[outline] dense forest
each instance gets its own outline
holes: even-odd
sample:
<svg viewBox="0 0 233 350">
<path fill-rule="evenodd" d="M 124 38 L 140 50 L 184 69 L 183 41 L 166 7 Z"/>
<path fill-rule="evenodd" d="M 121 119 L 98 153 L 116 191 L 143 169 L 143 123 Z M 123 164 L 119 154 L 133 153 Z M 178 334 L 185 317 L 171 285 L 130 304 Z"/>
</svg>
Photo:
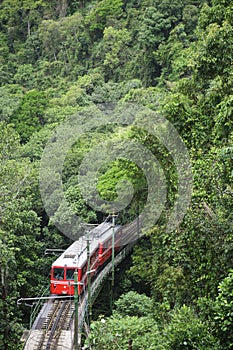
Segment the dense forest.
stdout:
<svg viewBox="0 0 233 350">
<path fill-rule="evenodd" d="M 192 349 L 233 349 L 233 227 L 232 223 L 233 193 L 232 181 L 233 135 L 232 125 L 233 101 L 233 0 L 227 0 L 85 0 L 2 0 L 0 6 L 0 157 L 0 266 L 1 270 L 0 291 L 0 349 L 11 350 L 22 349 L 20 339 L 24 329 L 28 328 L 30 311 L 28 307 L 17 307 L 17 298 L 39 295 L 48 286 L 50 265 L 54 258 L 43 255 L 46 248 L 66 248 L 72 241 L 58 230 L 54 222 L 68 219 L 62 201 L 52 217 L 48 217 L 41 199 L 39 184 L 39 170 L 43 150 L 57 127 L 73 115 L 90 115 L 101 104 L 113 104 L 134 103 L 162 115 L 178 132 L 189 153 L 192 166 L 193 186 L 191 203 L 181 223 L 170 232 L 166 231 L 166 225 L 177 195 L 177 176 L 176 165 L 166 147 L 155 137 L 135 127 L 122 128 L 106 125 L 90 130 L 76 141 L 67 154 L 62 172 L 64 194 L 73 211 L 88 223 L 100 223 L 106 215 L 91 207 L 84 199 L 77 181 L 78 169 L 87 152 L 105 140 L 126 138 L 139 143 L 156 155 L 165 175 L 167 187 L 166 204 L 159 218 L 134 247 L 131 264 L 121 281 L 121 296 L 116 300 L 112 316 L 102 315 L 91 324 L 91 334 L 87 342 L 91 349 L 128 349 L 128 341 L 132 338 L 133 349 L 167 350 Z M 117 159 L 99 170 L 98 191 L 108 202 L 117 198 L 117 184 L 122 177 L 133 184 L 134 192 L 131 204 L 120 213 L 118 220 L 123 223 L 133 219 L 146 202 L 146 179 L 139 167 L 128 159 Z"/>
</svg>

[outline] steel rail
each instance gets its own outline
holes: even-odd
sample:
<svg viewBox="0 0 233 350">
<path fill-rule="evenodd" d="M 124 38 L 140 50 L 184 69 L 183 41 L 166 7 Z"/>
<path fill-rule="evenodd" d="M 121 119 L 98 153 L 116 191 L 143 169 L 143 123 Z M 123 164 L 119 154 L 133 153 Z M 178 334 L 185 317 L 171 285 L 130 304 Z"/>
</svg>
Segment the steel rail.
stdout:
<svg viewBox="0 0 233 350">
<path fill-rule="evenodd" d="M 60 330 L 59 323 L 63 313 L 66 308 L 66 306 L 68 302 L 66 301 L 67 302 L 62 302 L 62 305 L 58 312 L 58 315 L 57 313 L 56 318 L 51 328 L 51 330 L 47 343 L 45 350 L 50 350 L 52 346 L 52 342 L 54 338 L 55 332 L 59 330 Z M 58 330 L 56 329 L 59 328 Z M 58 339 L 57 340 L 58 342 Z M 56 344 L 55 345 L 56 347 Z"/>
</svg>

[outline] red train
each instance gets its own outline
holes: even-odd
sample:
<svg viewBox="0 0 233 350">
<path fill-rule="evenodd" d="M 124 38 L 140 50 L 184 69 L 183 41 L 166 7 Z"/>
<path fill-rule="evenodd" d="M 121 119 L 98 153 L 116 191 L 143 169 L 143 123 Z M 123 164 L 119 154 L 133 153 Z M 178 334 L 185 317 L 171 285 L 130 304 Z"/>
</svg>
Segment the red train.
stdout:
<svg viewBox="0 0 233 350">
<path fill-rule="evenodd" d="M 74 295 L 74 273 L 77 268 L 78 274 L 78 293 L 81 294 L 84 287 L 87 283 L 87 271 L 88 267 L 87 256 L 87 239 L 83 236 L 69 247 L 62 254 L 52 265 L 50 277 L 50 290 L 51 294 L 64 295 Z M 104 222 L 89 232 L 90 245 L 90 264 L 91 276 L 93 276 L 96 272 L 112 255 L 112 242 L 113 228 L 111 222 Z M 114 227 L 114 249 L 116 252 L 121 249 L 124 244 L 123 239 L 123 230 L 121 226 L 118 225 Z"/>
</svg>

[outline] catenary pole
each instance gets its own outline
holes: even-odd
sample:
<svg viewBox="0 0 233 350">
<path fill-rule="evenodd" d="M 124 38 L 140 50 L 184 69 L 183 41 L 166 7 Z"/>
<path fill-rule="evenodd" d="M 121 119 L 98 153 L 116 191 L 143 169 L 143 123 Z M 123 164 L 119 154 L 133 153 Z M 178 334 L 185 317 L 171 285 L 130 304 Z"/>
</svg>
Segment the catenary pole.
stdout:
<svg viewBox="0 0 233 350">
<path fill-rule="evenodd" d="M 110 309 L 113 310 L 113 306 L 114 292 L 114 288 L 115 270 L 115 216 L 116 216 L 113 212 L 112 217 L 112 272 L 110 288 Z"/>
<path fill-rule="evenodd" d="M 87 274 L 88 292 L 88 308 L 89 318 L 89 322 L 91 322 L 92 310 L 91 292 L 91 270 L 90 253 L 90 238 L 89 233 L 88 231 L 87 238 Z"/>
<path fill-rule="evenodd" d="M 77 268 L 74 273 L 74 286 L 75 292 L 74 296 L 75 310 L 75 321 L 74 338 L 74 348 L 75 350 L 79 350 L 79 338 L 78 340 L 79 334 L 79 326 L 78 309 L 79 300 L 78 291 L 78 275 Z"/>
</svg>

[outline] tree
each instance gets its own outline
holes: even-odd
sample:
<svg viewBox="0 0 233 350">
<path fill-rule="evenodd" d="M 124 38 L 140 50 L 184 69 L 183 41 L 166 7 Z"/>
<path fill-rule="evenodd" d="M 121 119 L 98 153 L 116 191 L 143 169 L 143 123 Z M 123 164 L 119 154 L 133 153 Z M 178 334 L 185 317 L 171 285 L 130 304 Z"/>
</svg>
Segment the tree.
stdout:
<svg viewBox="0 0 233 350">
<path fill-rule="evenodd" d="M 116 312 L 117 313 L 122 315 L 123 316 L 135 316 L 139 317 L 148 316 L 152 311 L 152 299 L 148 297 L 144 294 L 140 294 L 136 292 L 132 291 L 128 292 L 128 293 L 121 295 L 119 299 L 115 302 Z"/>
<path fill-rule="evenodd" d="M 4 0 L 1 5 L 0 10 L 0 18 L 4 27 L 7 26 L 12 29 L 11 34 L 8 32 L 9 37 L 13 39 L 19 39 L 21 34 L 24 39 L 31 34 L 31 27 L 38 24 L 41 20 L 43 12 L 43 8 L 46 8 L 46 3 L 42 0 L 33 1 L 29 0 L 23 0 L 20 2 L 16 0 Z M 15 27 L 13 31 L 14 25 Z"/>
<path fill-rule="evenodd" d="M 44 113 L 47 105 L 48 104 L 45 93 L 33 90 L 24 95 L 19 106 L 10 119 L 11 122 L 14 123 L 15 127 L 19 134 L 21 138 L 22 144 L 29 140 L 30 136 L 36 131 L 39 131 L 45 123 Z"/>
<path fill-rule="evenodd" d="M 96 321 L 91 324 L 91 332 L 89 337 L 86 343 L 91 345 L 92 348 L 96 350 L 101 350 L 103 349 L 108 350 L 127 349 L 129 341 L 131 339 L 135 350 L 143 349 L 154 350 L 156 349 L 161 350 L 165 350 L 165 347 L 163 346 L 163 342 L 160 336 L 159 330 L 153 319 L 146 317 L 127 316 L 123 316 L 116 314 L 106 319 L 104 317 L 100 317 L 100 321 Z M 104 334 L 104 337 L 100 337 L 100 334 Z"/>
<path fill-rule="evenodd" d="M 17 109 L 20 103 L 23 93 L 22 88 L 18 85 L 6 85 L 2 87 L 0 87 L 0 121 L 4 121 L 8 122 L 9 120 L 13 115 Z"/>
<path fill-rule="evenodd" d="M 38 30 L 38 35 L 41 42 L 42 54 L 43 60 L 47 60 L 50 62 L 61 62 L 60 73 L 58 69 L 57 74 L 61 75 L 63 72 L 63 75 L 71 74 L 73 79 L 74 74 L 77 78 L 80 75 L 79 68 L 82 73 L 85 65 L 84 57 L 85 59 L 89 53 L 90 38 L 84 23 L 84 18 L 79 12 L 75 12 L 72 16 L 66 17 L 56 21 L 51 19 L 42 21 L 42 22 Z M 78 62 L 83 60 L 82 64 Z"/>
<path fill-rule="evenodd" d="M 33 197 L 36 193 L 36 180 L 32 164 L 27 160 L 18 158 L 20 148 L 19 137 L 10 124 L 2 122 L 0 125 L 0 158 L 1 162 L 0 175 L 1 186 L 0 193 L 0 246 L 1 252 L 0 256 L 1 290 L 1 318 L 0 343 L 4 349 L 18 349 L 18 342 L 22 329 L 22 316 L 20 310 L 15 308 L 16 300 L 19 296 L 19 292 L 23 296 L 27 290 L 30 294 L 30 288 L 33 284 L 38 285 L 38 281 L 36 275 L 36 270 L 43 263 L 37 260 L 37 253 L 43 248 L 35 241 L 39 232 L 39 219 L 33 208 L 34 204 Z M 31 270 L 30 276 L 26 271 Z"/>
<path fill-rule="evenodd" d="M 129 47 L 131 39 L 130 34 L 127 29 L 121 29 L 117 30 L 111 26 L 104 29 L 103 43 L 104 45 L 103 50 L 105 54 L 103 64 L 106 70 L 106 77 L 108 81 L 112 76 L 116 79 L 113 80 L 120 80 L 121 74 L 122 69 L 118 69 L 123 65 L 127 63 L 130 52 L 128 47 Z"/>
<path fill-rule="evenodd" d="M 105 27 L 111 25 L 111 20 L 116 19 L 122 16 L 123 11 L 122 9 L 123 5 L 123 1 L 121 0 L 103 0 L 99 2 L 98 2 L 94 8 L 89 12 L 86 18 L 86 22 L 89 27 L 90 31 L 93 32 L 96 37 L 100 37 Z"/>
<path fill-rule="evenodd" d="M 214 350 L 219 350 L 221 349 L 218 342 L 214 336 L 210 332 L 207 325 L 200 320 L 195 314 L 192 309 L 184 305 L 179 310 L 175 310 L 172 314 L 171 320 L 169 324 L 165 326 L 163 331 L 164 341 L 165 348 L 171 350 L 175 349 L 180 350 L 187 349 Z"/>
<path fill-rule="evenodd" d="M 232 327 L 233 323 L 232 306 L 233 308 L 233 271 L 231 270 L 226 278 L 225 277 L 219 285 L 218 290 L 218 295 L 215 302 L 215 315 L 214 319 L 215 327 L 217 335 L 220 339 L 221 343 L 221 349 L 231 349 L 233 345 Z"/>
</svg>

